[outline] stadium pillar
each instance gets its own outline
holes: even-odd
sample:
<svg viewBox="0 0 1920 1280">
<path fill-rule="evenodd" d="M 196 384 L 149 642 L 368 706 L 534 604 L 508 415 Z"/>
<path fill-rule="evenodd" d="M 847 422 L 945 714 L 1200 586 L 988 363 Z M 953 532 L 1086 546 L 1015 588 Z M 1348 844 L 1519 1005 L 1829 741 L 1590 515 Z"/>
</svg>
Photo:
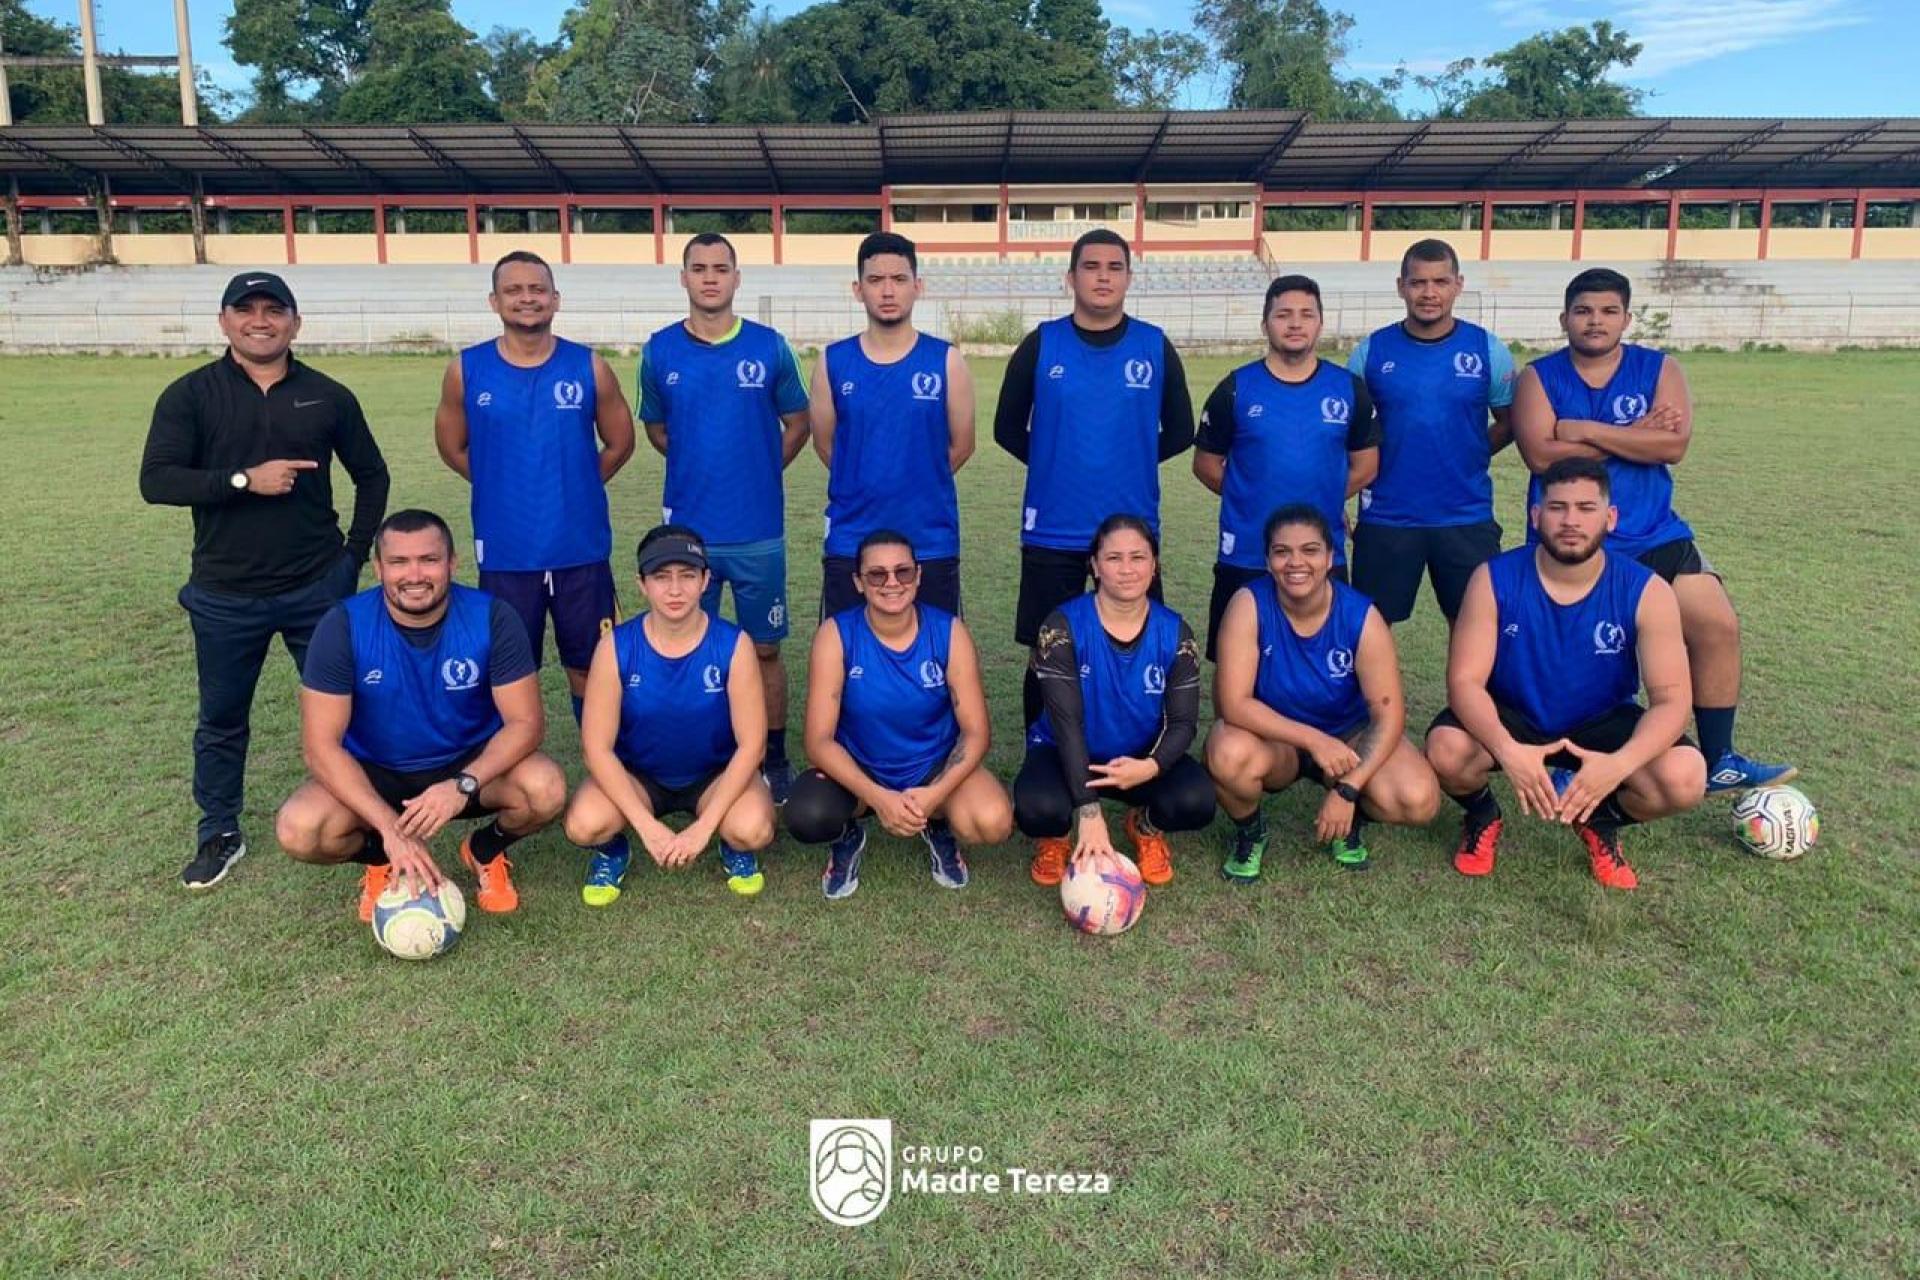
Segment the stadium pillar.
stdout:
<svg viewBox="0 0 1920 1280">
<path fill-rule="evenodd" d="M 571 217 L 573 209 L 571 202 L 563 198 L 559 205 L 559 221 L 561 248 L 561 260 L 564 265 L 571 265 Z"/>
<path fill-rule="evenodd" d="M 664 247 L 666 208 L 664 198 L 656 197 L 652 205 L 652 219 L 655 265 L 664 265 L 666 261 L 664 254 Z"/>
<path fill-rule="evenodd" d="M 6 264 L 10 266 L 22 265 L 23 259 L 22 230 L 17 176 L 9 175 L 7 193 L 5 199 L 5 214 L 7 249 Z"/>
<path fill-rule="evenodd" d="M 376 199 L 373 206 L 374 228 L 376 244 L 376 256 L 378 264 L 383 265 L 387 264 L 387 240 L 386 207 L 384 202 Z"/>
<path fill-rule="evenodd" d="M 478 218 L 477 199 L 470 194 L 465 201 L 466 225 L 470 264 L 479 264 L 478 242 Z"/>
<path fill-rule="evenodd" d="M 1850 259 L 1859 260 L 1862 254 L 1867 204 L 1864 190 L 1856 190 L 1854 198 L 1852 237 Z"/>
<path fill-rule="evenodd" d="M 1767 259 L 1773 211 L 1771 191 L 1763 190 L 1760 201 L 1758 223 L 1758 240 L 1757 259 L 1763 261 Z"/>
<path fill-rule="evenodd" d="M 1360 261 L 1365 262 L 1371 261 L 1371 238 L 1373 226 L 1373 199 L 1371 193 L 1363 195 L 1360 207 Z"/>
<path fill-rule="evenodd" d="M 783 239 L 785 206 L 781 199 L 774 197 L 770 205 L 773 258 L 774 265 L 783 265 Z"/>
<path fill-rule="evenodd" d="M 1665 259 L 1670 262 L 1675 261 L 1680 212 L 1680 195 L 1677 189 L 1669 193 L 1667 217 Z"/>
<path fill-rule="evenodd" d="M 880 192 L 880 228 L 882 232 L 892 232 L 893 226 L 890 185 L 882 185 Z"/>
<path fill-rule="evenodd" d="M 198 265 L 207 264 L 206 245 L 206 211 L 203 181 L 197 173 L 193 180 L 193 190 L 190 200 L 190 219 L 193 242 L 194 262 Z"/>
<path fill-rule="evenodd" d="M 1134 220 L 1133 253 L 1136 258 L 1143 256 L 1145 247 L 1145 217 L 1146 189 L 1144 183 L 1136 183 L 1134 193 L 1135 213 Z"/>
<path fill-rule="evenodd" d="M 1009 246 L 1008 234 L 1009 218 L 1009 190 L 1006 182 L 999 184 L 997 214 L 997 253 L 999 261 L 1003 262 L 1007 261 Z"/>
<path fill-rule="evenodd" d="M 281 202 L 286 261 L 287 265 L 295 265 L 297 261 L 296 234 L 296 221 L 293 201 L 289 197 Z"/>
<path fill-rule="evenodd" d="M 1489 260 L 1491 256 L 1493 223 L 1494 219 L 1494 204 L 1490 194 L 1483 192 L 1481 204 L 1481 218 L 1479 259 L 1484 262 Z"/>
<path fill-rule="evenodd" d="M 1586 199 L 1584 191 L 1576 191 L 1574 195 L 1571 252 L 1572 260 L 1578 262 L 1582 257 L 1582 244 L 1586 206 Z"/>
</svg>

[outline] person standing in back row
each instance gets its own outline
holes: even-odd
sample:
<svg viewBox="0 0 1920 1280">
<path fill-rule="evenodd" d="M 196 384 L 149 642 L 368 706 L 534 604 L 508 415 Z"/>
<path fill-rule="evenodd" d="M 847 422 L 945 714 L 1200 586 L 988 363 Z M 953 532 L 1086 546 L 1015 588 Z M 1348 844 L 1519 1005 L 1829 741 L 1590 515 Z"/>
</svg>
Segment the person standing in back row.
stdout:
<svg viewBox="0 0 1920 1280">
<path fill-rule="evenodd" d="M 1444 241 L 1428 238 L 1410 246 L 1403 257 L 1396 289 L 1406 306 L 1406 319 L 1364 338 L 1349 358 L 1349 369 L 1364 379 L 1380 419 L 1381 447 L 1378 475 L 1362 493 L 1352 555 L 1352 586 L 1371 599 L 1390 625 L 1404 621 L 1411 613 L 1425 572 L 1441 610 L 1451 625 L 1474 570 L 1500 551 L 1501 530 L 1492 509 L 1491 457 L 1512 440 L 1511 409 L 1515 372 L 1511 353 L 1491 332 L 1453 315 L 1464 281 L 1456 252 Z"/>
<path fill-rule="evenodd" d="M 252 698 L 272 640 L 277 633 L 301 668 L 315 627 L 336 602 L 352 594 L 386 505 L 388 470 L 356 398 L 346 388 L 290 355 L 301 324 L 294 296 L 282 278 L 263 271 L 233 276 L 222 296 L 218 322 L 229 344 L 225 355 L 171 383 L 156 402 L 139 474 L 140 493 L 148 503 L 191 507 L 194 531 L 191 577 L 177 597 L 193 627 L 200 707 L 194 739 L 193 795 L 201 813 L 195 854 L 180 874 L 185 888 L 202 891 L 218 884 L 247 850 L 240 822 Z M 355 487 L 354 513 L 344 538 L 333 505 L 330 466 L 337 453 Z"/>
<path fill-rule="evenodd" d="M 734 248 L 724 236 L 709 232 L 693 236 L 684 249 L 681 282 L 689 298 L 689 316 L 652 334 L 643 348 L 639 372 L 641 415 L 650 444 L 667 459 L 661 521 L 691 528 L 702 540 L 710 577 L 701 608 L 717 616 L 723 585 L 731 584 L 738 625 L 751 637 L 765 689 L 768 733 L 762 771 L 777 806 L 785 803 L 792 781 L 785 741 L 787 682 L 779 646 L 788 633 L 783 472 L 805 445 L 809 432 L 807 383 L 788 340 L 770 328 L 735 316 L 732 304 L 741 280 Z"/>
</svg>

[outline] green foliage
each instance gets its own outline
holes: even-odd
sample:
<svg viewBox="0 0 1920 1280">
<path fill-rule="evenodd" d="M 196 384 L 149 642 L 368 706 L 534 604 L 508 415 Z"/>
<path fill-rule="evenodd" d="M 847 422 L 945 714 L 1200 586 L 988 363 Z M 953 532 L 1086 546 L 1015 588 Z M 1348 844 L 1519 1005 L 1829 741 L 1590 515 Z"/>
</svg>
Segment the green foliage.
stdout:
<svg viewBox="0 0 1920 1280">
<path fill-rule="evenodd" d="M 482 79 L 488 67 L 488 57 L 469 31 L 452 18 L 446 0 L 375 0 L 367 15 L 370 37 L 362 70 L 342 95 L 333 118 L 340 123 L 420 123 L 498 119 L 498 111 L 484 89 Z"/>
<path fill-rule="evenodd" d="M 21 124 L 86 123 L 84 74 L 77 68 L 8 68 L 8 95 L 14 120 Z M 100 67 L 103 112 L 108 124 L 179 124 L 180 118 L 178 78 L 173 72 L 145 73 L 110 67 Z M 24 56 L 80 56 L 78 29 L 70 24 L 38 16 L 28 10 L 24 0 L 0 0 L 0 43 L 6 54 Z M 217 123 L 230 108 L 231 98 L 203 73 L 195 79 L 202 123 Z"/>
<path fill-rule="evenodd" d="M 1348 210 L 1346 206 L 1266 206 L 1263 216 L 1263 229 L 1269 231 L 1344 231 L 1348 224 Z"/>
<path fill-rule="evenodd" d="M 1015 346 L 1025 337 L 1028 327 L 1023 313 L 1016 309 L 1005 309 L 972 314 L 956 310 L 949 312 L 948 326 L 951 339 L 960 344 Z"/>
<path fill-rule="evenodd" d="M 1630 116 L 1637 113 L 1645 92 L 1608 80 L 1610 71 L 1630 67 L 1643 48 L 1603 19 L 1585 27 L 1569 27 L 1557 32 L 1542 32 L 1478 61 L 1472 58 L 1458 59 L 1436 75 L 1414 74 L 1404 67 L 1381 82 L 1389 93 L 1397 93 L 1412 84 L 1432 97 L 1431 117 L 1442 118 L 1487 119 L 1556 119 Z M 1492 77 L 1475 77 L 1479 65 L 1498 73 Z"/>
<path fill-rule="evenodd" d="M 1347 56 L 1354 19 L 1343 11 L 1329 9 L 1321 0 L 1199 0 L 1194 9 L 1195 27 L 1208 37 L 1231 76 L 1230 106 L 1246 108 L 1288 108 L 1306 110 L 1323 120 L 1395 119 L 1399 114 L 1380 86 L 1363 79 L 1343 79 L 1335 69 Z"/>
<path fill-rule="evenodd" d="M 1206 43 L 1185 32 L 1162 32 L 1150 29 L 1138 34 L 1118 27 L 1109 34 L 1107 63 L 1113 75 L 1115 99 L 1120 106 L 1143 109 L 1167 109 L 1177 105 L 1181 90 L 1208 66 L 1209 55 Z"/>
<path fill-rule="evenodd" d="M 571 122 L 689 121 L 702 117 L 702 91 L 718 45 L 748 16 L 750 0 L 577 0 L 562 19 L 558 52 L 540 62 L 531 77 L 526 106 L 540 118 Z"/>
<path fill-rule="evenodd" d="M 535 74 L 541 62 L 557 53 L 561 45 L 544 43 L 536 39 L 529 31 L 495 26 L 481 43 L 488 61 L 485 75 L 487 91 L 502 118 L 511 121 L 537 118 L 528 102 Z"/>
</svg>

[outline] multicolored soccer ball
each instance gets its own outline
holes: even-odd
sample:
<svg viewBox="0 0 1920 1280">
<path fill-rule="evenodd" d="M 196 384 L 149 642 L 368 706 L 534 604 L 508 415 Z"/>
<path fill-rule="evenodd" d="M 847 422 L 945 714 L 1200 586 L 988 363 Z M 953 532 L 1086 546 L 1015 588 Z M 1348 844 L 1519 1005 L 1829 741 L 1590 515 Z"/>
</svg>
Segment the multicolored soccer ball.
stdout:
<svg viewBox="0 0 1920 1280">
<path fill-rule="evenodd" d="M 1744 847 L 1754 855 L 1773 860 L 1790 860 L 1800 857 L 1817 842 L 1820 826 L 1817 809 L 1803 793 L 1794 787 L 1781 785 L 1757 788 L 1741 794 L 1732 809 L 1737 834 Z"/>
<path fill-rule="evenodd" d="M 1137 922 L 1145 902 L 1145 886 L 1135 863 L 1121 853 L 1096 857 L 1078 865 L 1070 860 L 1060 888 L 1063 911 L 1069 923 L 1083 932 L 1098 935 L 1116 935 L 1124 932 Z"/>
<path fill-rule="evenodd" d="M 446 952 L 457 942 L 466 920 L 466 906 L 460 888 L 451 881 L 444 881 L 439 889 L 414 892 L 411 884 L 396 877 L 376 901 L 371 927 L 376 941 L 390 954 L 404 960 L 429 960 Z"/>
</svg>

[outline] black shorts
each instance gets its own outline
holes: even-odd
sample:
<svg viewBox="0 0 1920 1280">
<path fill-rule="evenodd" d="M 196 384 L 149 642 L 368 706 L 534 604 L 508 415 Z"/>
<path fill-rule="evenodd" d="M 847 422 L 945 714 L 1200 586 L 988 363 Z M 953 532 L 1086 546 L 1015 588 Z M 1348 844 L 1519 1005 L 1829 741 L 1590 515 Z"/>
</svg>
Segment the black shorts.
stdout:
<svg viewBox="0 0 1920 1280">
<path fill-rule="evenodd" d="M 1717 578 L 1721 576 L 1701 552 L 1692 538 L 1686 538 L 1658 545 L 1640 554 L 1636 559 L 1670 584 L 1676 577 L 1697 574 L 1711 575 Z"/>
<path fill-rule="evenodd" d="M 1241 587 L 1269 576 L 1266 569 L 1236 566 L 1216 561 L 1213 572 L 1213 586 L 1209 606 L 1209 616 L 1205 655 L 1208 660 L 1217 660 L 1217 637 L 1224 614 L 1233 596 Z M 1347 565 L 1337 564 L 1331 569 L 1331 576 L 1344 584 L 1348 582 Z"/>
<path fill-rule="evenodd" d="M 1329 785 L 1323 771 L 1309 752 L 1295 748 L 1298 759 L 1298 769 L 1297 780 L 1311 781 L 1325 788 Z M 1372 722 L 1364 719 L 1344 734 L 1335 735 L 1348 745 L 1356 747 L 1361 736 Z"/>
<path fill-rule="evenodd" d="M 1036 642 L 1040 625 L 1053 611 L 1087 591 L 1090 578 L 1088 554 L 1022 544 L 1021 567 L 1016 615 L 1015 639 L 1018 644 L 1031 647 Z M 1163 585 L 1157 571 L 1148 593 L 1155 600 L 1163 600 Z"/>
<path fill-rule="evenodd" d="M 921 573 L 916 601 L 942 609 L 958 617 L 962 616 L 958 558 L 919 560 Z M 821 621 L 862 603 L 863 599 L 853 580 L 857 563 L 856 558 L 827 556 L 822 560 Z"/>
<path fill-rule="evenodd" d="M 1423 572 L 1429 577 L 1436 600 L 1449 622 L 1456 617 L 1473 571 L 1500 552 L 1502 531 L 1497 522 L 1439 527 L 1399 527 L 1360 522 L 1354 532 L 1351 556 L 1352 586 L 1371 599 L 1387 622 L 1397 625 L 1412 614 Z"/>
<path fill-rule="evenodd" d="M 467 751 L 446 764 L 428 770 L 408 771 L 393 770 L 372 761 L 362 760 L 358 761 L 375 790 L 388 805 L 399 811 L 408 801 L 430 787 L 447 780 L 462 772 L 485 749 L 483 744 Z M 470 820 L 487 816 L 496 811 L 483 804 L 477 792 L 455 816 L 455 820 Z"/>
<path fill-rule="evenodd" d="M 716 770 L 681 788 L 668 788 L 646 775 L 628 766 L 628 771 L 645 793 L 654 817 L 663 818 L 675 813 L 697 814 L 697 804 L 699 799 L 724 770 Z"/>
<path fill-rule="evenodd" d="M 583 671 L 588 668 L 602 632 L 613 625 L 617 608 L 614 582 L 608 562 L 550 570 L 514 571 L 482 570 L 479 576 L 480 588 L 507 603 L 524 622 L 536 666 L 542 663 L 546 618 L 552 616 L 556 650 L 564 668 Z"/>
<path fill-rule="evenodd" d="M 1607 711 L 1566 733 L 1549 735 L 1538 729 L 1516 708 L 1494 699 L 1501 724 L 1516 741 L 1529 745 L 1540 745 L 1563 737 L 1585 750 L 1606 753 L 1619 751 L 1630 739 L 1646 709 L 1636 704 L 1624 704 Z M 1438 727 L 1450 727 L 1467 732 L 1451 708 L 1442 708 L 1428 726 L 1428 736 Z M 1568 752 L 1559 752 L 1547 758 L 1548 765 L 1577 771 L 1581 763 L 1578 757 Z M 1684 734 L 1673 744 L 1698 749 Z"/>
</svg>

